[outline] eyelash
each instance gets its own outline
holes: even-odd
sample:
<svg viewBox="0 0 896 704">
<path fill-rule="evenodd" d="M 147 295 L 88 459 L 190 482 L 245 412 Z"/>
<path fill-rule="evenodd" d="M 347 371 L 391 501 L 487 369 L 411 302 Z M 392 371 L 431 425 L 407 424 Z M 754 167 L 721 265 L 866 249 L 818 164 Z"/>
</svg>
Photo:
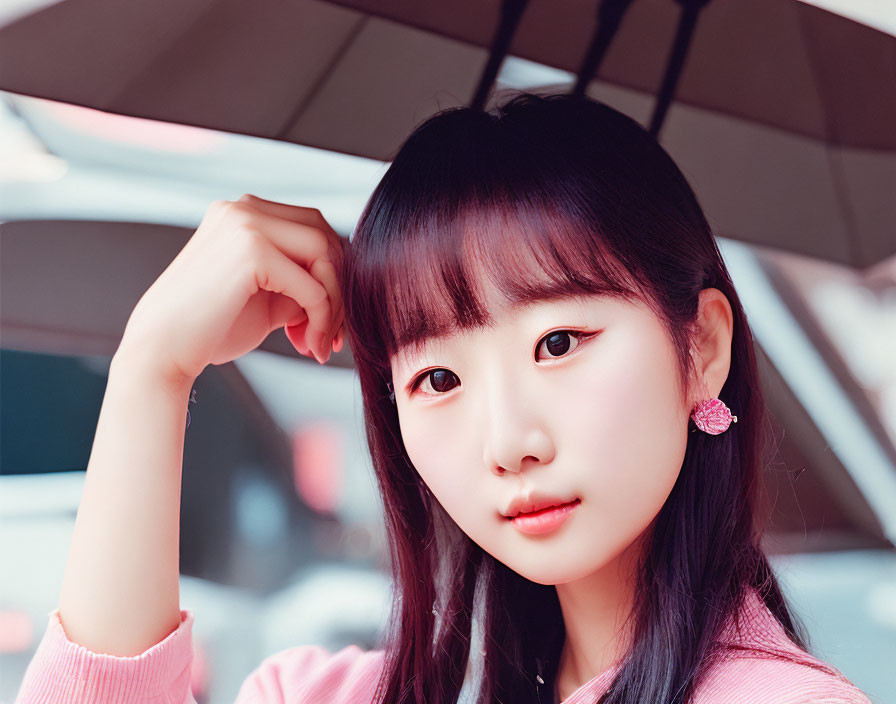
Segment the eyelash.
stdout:
<svg viewBox="0 0 896 704">
<path fill-rule="evenodd" d="M 566 333 L 575 338 L 579 343 L 573 351 L 577 350 L 582 343 L 598 333 L 587 333 L 583 331 L 559 329 L 549 332 L 539 340 L 536 352 L 550 336 L 560 333 Z M 433 368 L 422 373 L 413 380 L 410 390 L 411 393 L 415 393 L 422 382 L 430 375 L 435 372 L 444 368 Z M 445 395 L 450 392 L 438 392 L 434 394 L 428 393 L 424 395 L 432 396 Z M 554 357 L 551 359 L 562 359 L 567 355 L 563 355 L 559 357 Z"/>
</svg>

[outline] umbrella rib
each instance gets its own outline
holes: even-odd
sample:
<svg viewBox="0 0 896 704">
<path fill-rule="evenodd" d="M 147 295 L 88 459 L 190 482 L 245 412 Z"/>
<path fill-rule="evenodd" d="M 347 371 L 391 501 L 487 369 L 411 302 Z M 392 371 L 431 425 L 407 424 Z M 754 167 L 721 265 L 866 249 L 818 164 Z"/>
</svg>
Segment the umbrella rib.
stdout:
<svg viewBox="0 0 896 704">
<path fill-rule="evenodd" d="M 314 83 L 298 103 L 280 129 L 274 134 L 274 139 L 285 140 L 291 129 L 300 118 L 310 104 L 318 94 L 334 69 L 346 54 L 360 32 L 370 19 L 370 15 L 362 14 L 358 20 L 346 36 L 318 76 Z"/>
</svg>

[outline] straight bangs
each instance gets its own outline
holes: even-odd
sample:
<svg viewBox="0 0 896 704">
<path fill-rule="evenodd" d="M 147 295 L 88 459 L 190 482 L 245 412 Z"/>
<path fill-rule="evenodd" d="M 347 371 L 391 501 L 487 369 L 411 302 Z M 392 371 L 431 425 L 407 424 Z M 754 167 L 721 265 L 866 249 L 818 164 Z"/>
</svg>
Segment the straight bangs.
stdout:
<svg viewBox="0 0 896 704">
<path fill-rule="evenodd" d="M 475 131 L 494 140 L 478 149 L 456 143 L 439 151 L 444 161 L 428 160 L 426 175 L 405 174 L 396 159 L 365 212 L 381 214 L 373 219 L 362 217 L 355 235 L 354 260 L 351 266 L 352 289 L 364 292 L 364 301 L 350 300 L 352 321 L 364 321 L 367 327 L 357 335 L 361 354 L 378 349 L 380 360 L 368 359 L 384 372 L 390 357 L 409 348 L 412 354 L 428 340 L 494 324 L 494 311 L 489 310 L 487 287 L 495 290 L 501 305 L 513 309 L 540 301 L 594 294 L 644 302 L 660 315 L 644 275 L 626 264 L 604 237 L 600 217 L 600 198 L 584 191 L 570 175 L 578 170 L 558 167 L 558 156 L 534 146 L 524 159 L 517 144 L 505 140 L 506 150 L 500 150 L 501 140 L 481 129 L 464 132 L 467 141 Z M 452 178 L 458 172 L 476 175 L 472 178 Z M 394 182 L 403 184 L 402 192 L 391 192 Z M 406 192 L 408 183 L 414 183 L 413 193 Z M 432 153 L 433 146 L 416 146 Z M 413 139 L 404 149 L 415 149 Z M 419 163 L 408 155 L 410 165 Z M 476 162 L 460 164 L 461 158 Z"/>
</svg>

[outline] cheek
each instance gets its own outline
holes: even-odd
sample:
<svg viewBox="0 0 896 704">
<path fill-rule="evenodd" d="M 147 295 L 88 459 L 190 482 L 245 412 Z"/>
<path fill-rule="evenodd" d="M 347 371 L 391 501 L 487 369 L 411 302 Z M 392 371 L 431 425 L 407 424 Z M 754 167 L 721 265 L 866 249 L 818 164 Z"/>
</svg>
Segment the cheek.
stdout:
<svg viewBox="0 0 896 704">
<path fill-rule="evenodd" d="M 406 451 L 411 462 L 429 489 L 458 524 L 463 526 L 477 515 L 481 518 L 482 508 L 474 505 L 470 498 L 471 488 L 481 481 L 481 457 L 478 463 L 471 454 L 473 443 L 458 442 L 458 437 L 471 437 L 468 429 L 457 426 L 453 420 L 449 429 L 444 422 L 434 422 L 440 414 L 424 413 L 399 414 L 399 423 Z"/>
<path fill-rule="evenodd" d="M 598 511 L 590 513 L 636 536 L 660 510 L 678 477 L 687 442 L 687 414 L 682 405 L 676 383 L 677 367 L 674 351 L 662 335 L 662 331 L 648 326 L 606 346 L 605 354 L 594 355 L 592 370 L 574 396 L 579 404 L 591 403 L 589 407 L 571 409 L 572 426 L 565 421 L 564 437 L 571 443 L 577 442 L 579 446 L 577 464 L 589 468 L 582 478 L 583 489 Z"/>
</svg>

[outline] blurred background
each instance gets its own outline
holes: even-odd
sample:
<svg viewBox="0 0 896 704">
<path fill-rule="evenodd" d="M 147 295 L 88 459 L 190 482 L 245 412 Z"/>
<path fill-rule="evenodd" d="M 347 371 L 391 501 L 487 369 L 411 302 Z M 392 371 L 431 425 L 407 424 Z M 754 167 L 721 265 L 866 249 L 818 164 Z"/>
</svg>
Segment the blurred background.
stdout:
<svg viewBox="0 0 896 704">
<path fill-rule="evenodd" d="M 519 19 L 525 3 L 478 3 L 492 18 L 482 36 L 467 36 L 475 3 L 458 3 L 452 19 L 433 5 L 411 18 L 399 3 L 295 2 L 296 32 L 322 35 L 335 54 L 290 70 L 299 100 L 274 121 L 268 89 L 286 93 L 283 74 L 266 81 L 231 71 L 220 82 L 213 68 L 228 61 L 208 50 L 202 59 L 182 47 L 185 29 L 213 21 L 220 32 L 263 37 L 256 15 L 222 2 L 130 4 L 127 10 L 98 2 L 7 2 L 0 11 L 0 564 L 0 702 L 11 702 L 57 600 L 110 362 L 135 302 L 183 246 L 214 199 L 236 199 L 243 193 L 317 208 L 341 235 L 349 236 L 366 201 L 410 128 L 438 109 L 479 100 L 486 105 L 515 90 L 582 90 L 651 125 L 698 192 L 750 319 L 775 428 L 777 454 L 764 475 L 768 492 L 766 548 L 818 656 L 832 663 L 877 702 L 896 702 L 896 449 L 896 6 L 887 2 L 750 2 L 749 13 L 782 12 L 780 25 L 763 24 L 769 43 L 745 41 L 756 74 L 745 77 L 743 105 L 734 105 L 739 88 L 724 83 L 721 99 L 695 77 L 710 50 L 702 28 L 732 24 L 746 3 L 711 3 L 700 18 L 679 82 L 667 72 L 683 34 L 674 2 L 636 2 L 617 42 L 592 50 L 592 64 L 577 70 L 591 32 L 572 61 L 526 43 L 546 20 L 538 1 Z M 381 510 L 364 438 L 360 396 L 348 346 L 323 367 L 296 354 L 279 329 L 260 348 L 227 365 L 209 366 L 197 380 L 185 442 L 181 522 L 181 605 L 196 612 L 194 694 L 199 702 L 232 702 L 244 678 L 265 656 L 300 643 L 371 648 L 385 623 L 389 594 Z M 824 121 L 800 123 L 799 103 L 779 105 L 799 85 L 771 80 L 788 64 L 775 49 L 789 18 L 816 44 L 813 94 Z M 165 19 L 171 41 L 150 58 L 137 35 L 113 52 L 111 21 L 145 21 L 148 10 Z M 625 53 L 645 12 L 667 22 L 655 73 L 646 76 Z M 880 105 L 856 103 L 855 76 L 863 76 Z M 779 113 L 748 114 L 763 86 Z M 110 26 L 89 23 L 101 9 Z M 847 53 L 847 38 L 867 49 Z M 81 32 L 63 19 L 84 19 Z"/>
</svg>

